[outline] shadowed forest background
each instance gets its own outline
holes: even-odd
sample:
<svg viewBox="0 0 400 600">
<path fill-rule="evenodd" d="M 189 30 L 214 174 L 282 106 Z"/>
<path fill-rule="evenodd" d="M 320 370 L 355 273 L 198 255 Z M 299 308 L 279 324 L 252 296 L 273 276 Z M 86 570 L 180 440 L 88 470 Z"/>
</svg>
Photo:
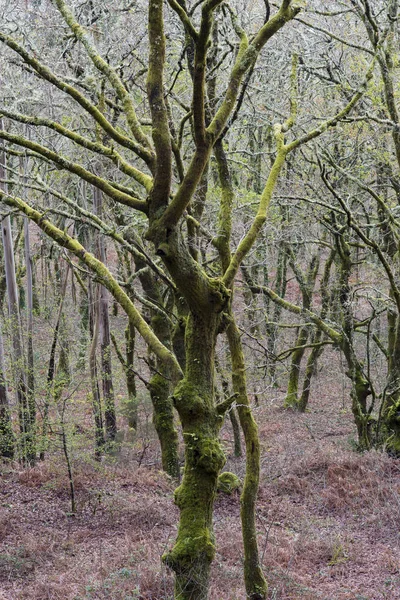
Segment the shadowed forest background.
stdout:
<svg viewBox="0 0 400 600">
<path fill-rule="evenodd" d="M 258 600 L 273 599 L 376 600 L 400 598 L 399 524 L 400 516 L 400 219 L 399 9 L 397 0 L 283 1 L 162 0 L 106 2 L 99 0 L 0 0 L 0 506 L 0 599 L 9 600 Z"/>
</svg>

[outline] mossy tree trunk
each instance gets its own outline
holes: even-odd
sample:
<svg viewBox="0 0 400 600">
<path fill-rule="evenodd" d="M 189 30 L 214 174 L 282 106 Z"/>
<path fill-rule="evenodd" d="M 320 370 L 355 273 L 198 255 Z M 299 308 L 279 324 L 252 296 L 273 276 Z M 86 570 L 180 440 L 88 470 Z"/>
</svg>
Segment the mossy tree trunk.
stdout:
<svg viewBox="0 0 400 600">
<path fill-rule="evenodd" d="M 378 424 L 378 441 L 386 445 L 389 452 L 400 457 L 400 318 L 397 314 L 395 334 L 391 352 L 388 356 L 388 368 L 387 381 Z"/>
<path fill-rule="evenodd" d="M 178 434 L 174 422 L 174 410 L 171 397 L 171 370 L 163 362 L 156 359 L 155 364 L 155 369 L 150 380 L 148 387 L 150 393 L 153 409 L 153 422 L 160 444 L 163 470 L 175 479 L 180 479 L 180 472 L 178 446 Z M 170 326 L 167 319 L 160 315 L 154 315 L 151 321 L 152 327 L 159 338 L 167 347 L 171 346 Z"/>
<path fill-rule="evenodd" d="M 304 413 L 307 409 L 311 390 L 311 383 L 317 369 L 318 360 L 323 351 L 323 346 L 321 344 L 323 337 L 322 331 L 318 329 L 313 332 L 311 338 L 311 342 L 314 346 L 311 351 L 308 357 L 305 369 L 301 395 L 298 399 L 297 407 L 299 411 Z"/>
<path fill-rule="evenodd" d="M 257 427 L 250 406 L 247 390 L 245 363 L 240 334 L 233 315 L 230 310 L 227 334 L 230 353 L 232 372 L 232 386 L 237 398 L 238 411 L 240 423 L 244 436 L 246 451 L 246 471 L 241 499 L 241 520 L 244 551 L 244 579 L 247 597 L 252 600 L 262 600 L 266 597 L 268 586 L 263 574 L 259 559 L 255 514 L 256 503 L 259 484 L 260 466 L 260 446 Z M 232 221 L 232 209 L 234 196 L 227 158 L 222 142 L 218 142 L 214 149 L 222 191 L 222 198 L 219 219 L 219 228 L 218 235 L 214 242 L 219 252 L 222 270 L 226 273 L 230 265 L 230 244 Z M 248 271 L 244 270 L 245 277 Z"/>
<path fill-rule="evenodd" d="M 233 435 L 234 441 L 234 457 L 242 457 L 242 449 L 240 429 L 240 424 L 237 415 L 237 411 L 234 405 L 229 409 L 229 416 L 232 428 Z M 216 356 L 215 359 L 215 363 L 216 371 L 219 376 L 221 380 L 222 390 L 224 399 L 227 399 L 229 396 L 229 384 L 227 379 Z"/>
<path fill-rule="evenodd" d="M 163 557 L 166 564 L 173 569 L 176 575 L 176 585 L 175 596 L 176 600 L 204 600 L 208 598 L 210 567 L 215 554 L 215 542 L 213 530 L 212 516 L 218 476 L 225 460 L 219 440 L 219 432 L 223 419 L 223 412 L 219 410 L 215 402 L 214 377 L 214 355 L 217 331 L 218 312 L 210 310 L 209 314 L 192 310 L 189 317 L 186 335 L 187 365 L 184 378 L 175 389 L 173 399 L 181 420 L 185 449 L 185 465 L 182 482 L 175 492 L 175 502 L 180 510 L 180 520 L 177 538 L 174 547 Z"/>
<path fill-rule="evenodd" d="M 156 430 L 160 445 L 163 470 L 175 479 L 179 479 L 180 473 L 178 446 L 178 436 L 174 421 L 174 411 L 171 397 L 171 370 L 164 362 L 155 357 L 151 367 L 152 373 L 148 388 L 151 398 L 153 409 L 153 423 Z M 139 278 L 149 304 L 150 318 L 150 325 L 160 341 L 168 348 L 172 348 L 172 325 L 167 310 L 163 308 L 165 303 L 161 291 L 160 284 L 156 280 L 154 276 L 139 259 L 136 259 L 136 266 L 140 274 Z"/>
<path fill-rule="evenodd" d="M 259 558 L 256 524 L 256 504 L 259 485 L 260 471 L 260 443 L 257 425 L 252 413 L 247 391 L 245 362 L 239 330 L 232 316 L 231 321 L 227 329 L 227 334 L 232 364 L 232 373 L 233 389 L 237 396 L 238 413 L 246 444 L 246 471 L 241 499 L 241 515 L 244 550 L 244 578 L 247 597 L 251 600 L 262 600 L 266 597 L 268 586 L 263 574 Z"/>
</svg>

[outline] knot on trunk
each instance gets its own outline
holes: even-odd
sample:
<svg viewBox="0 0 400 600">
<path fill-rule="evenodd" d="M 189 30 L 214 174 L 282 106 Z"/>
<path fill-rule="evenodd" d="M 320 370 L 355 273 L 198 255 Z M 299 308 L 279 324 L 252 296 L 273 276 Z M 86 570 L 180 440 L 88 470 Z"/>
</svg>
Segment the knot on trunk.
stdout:
<svg viewBox="0 0 400 600">
<path fill-rule="evenodd" d="M 204 436 L 202 434 L 190 433 L 184 433 L 188 456 L 189 458 L 188 463 L 193 464 L 202 469 L 207 473 L 217 476 L 225 463 L 225 457 L 220 443 L 218 439 Z"/>
</svg>

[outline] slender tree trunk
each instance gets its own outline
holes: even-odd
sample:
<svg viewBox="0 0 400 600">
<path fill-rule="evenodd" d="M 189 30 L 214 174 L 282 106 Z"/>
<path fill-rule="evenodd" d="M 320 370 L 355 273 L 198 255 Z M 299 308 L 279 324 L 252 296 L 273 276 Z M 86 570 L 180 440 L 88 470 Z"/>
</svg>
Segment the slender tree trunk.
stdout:
<svg viewBox="0 0 400 600">
<path fill-rule="evenodd" d="M 24 231 L 25 253 L 27 295 L 27 366 L 28 370 L 27 375 L 28 399 L 30 423 L 30 428 L 34 431 L 36 424 L 35 380 L 34 356 L 33 347 L 33 286 L 32 263 L 30 248 L 29 219 L 24 216 Z"/>
<path fill-rule="evenodd" d="M 136 430 L 138 425 L 138 405 L 134 367 L 135 332 L 134 326 L 130 321 L 125 331 L 126 347 L 126 361 L 125 366 L 128 397 L 128 404 L 129 408 L 128 423 L 129 427 Z"/>
<path fill-rule="evenodd" d="M 252 414 L 247 392 L 245 363 L 240 334 L 232 315 L 231 322 L 227 330 L 227 334 L 232 363 L 232 373 L 233 389 L 238 395 L 237 400 L 239 417 L 245 440 L 246 448 L 246 472 L 241 499 L 241 517 L 244 548 L 244 578 L 247 598 L 251 600 L 262 600 L 266 598 L 268 586 L 263 574 L 259 558 L 255 513 L 260 473 L 260 446 L 257 425 Z"/>
<path fill-rule="evenodd" d="M 111 354 L 110 324 L 109 321 L 109 310 L 108 293 L 104 286 L 100 286 L 99 310 L 100 328 L 100 337 L 102 376 L 102 383 L 104 410 L 106 437 L 108 441 L 114 441 L 117 431 L 115 404 L 112 375 Z"/>
<path fill-rule="evenodd" d="M 298 395 L 300 371 L 301 365 L 305 352 L 305 347 L 309 337 L 309 325 L 304 325 L 299 328 L 298 335 L 295 344 L 296 349 L 292 354 L 290 370 L 286 397 L 284 403 L 285 407 L 294 407 L 300 410 L 300 401 Z M 319 266 L 319 255 L 317 254 L 312 257 L 310 263 L 307 273 L 303 273 L 297 264 L 293 250 L 291 256 L 291 266 L 301 289 L 302 297 L 303 309 L 307 310 L 311 307 L 312 295 Z"/>
<path fill-rule="evenodd" d="M 276 378 L 276 361 L 274 357 L 276 353 L 276 349 L 278 340 L 278 333 L 279 329 L 277 325 L 279 322 L 282 309 L 279 305 L 275 304 L 272 319 L 273 323 L 269 323 L 269 316 L 266 324 L 267 334 L 267 346 L 268 352 L 267 361 L 269 365 L 269 375 L 271 383 L 276 386 L 278 385 Z M 283 298 L 285 297 L 287 280 L 286 282 L 287 262 L 287 251 L 284 243 L 280 243 L 278 253 L 276 278 L 275 279 L 275 290 L 278 295 Z"/>
<path fill-rule="evenodd" d="M 337 237 L 336 241 L 338 250 L 337 255 L 339 262 L 339 299 L 341 308 L 342 320 L 342 327 L 344 334 L 342 344 L 342 350 L 346 359 L 348 368 L 347 375 L 351 381 L 352 385 L 351 395 L 352 403 L 352 411 L 358 434 L 358 445 L 361 450 L 369 450 L 371 447 L 371 429 L 370 417 L 367 404 L 367 400 L 371 393 L 369 381 L 366 379 L 362 363 L 358 359 L 354 347 L 354 320 L 352 310 L 352 305 L 350 287 L 349 283 L 351 271 L 351 255 L 349 246 L 343 237 Z"/>
<path fill-rule="evenodd" d="M 389 357 L 388 366 L 387 383 L 381 409 L 380 418 L 378 424 L 378 431 L 379 441 L 385 445 L 389 452 L 400 457 L 400 319 L 397 315 L 397 326 L 395 331 L 394 340 Z"/>
<path fill-rule="evenodd" d="M 8 399 L 6 378 L 5 377 L 4 350 L 2 332 L 0 326 L 0 457 L 13 458 L 14 454 L 14 437 Z"/>
<path fill-rule="evenodd" d="M 100 285 L 98 311 L 100 335 L 101 374 L 104 409 L 104 414 L 106 438 L 109 442 L 115 440 L 117 429 L 114 392 L 113 388 L 112 373 L 111 350 L 108 292 L 104 287 Z M 102 193 L 98 188 L 94 188 L 93 195 L 94 213 L 100 217 L 102 216 Z M 102 233 L 97 233 L 97 257 L 106 265 L 106 253 L 104 239 Z"/>
<path fill-rule="evenodd" d="M 237 415 L 236 407 L 232 406 L 229 411 L 229 416 L 232 428 L 234 440 L 234 457 L 241 457 L 242 455 L 241 439 L 240 432 L 240 424 Z M 229 398 L 229 384 L 221 368 L 216 356 L 215 364 L 217 372 L 220 376 L 222 384 L 222 390 L 224 395 L 224 399 Z"/>
<path fill-rule="evenodd" d="M 96 354 L 99 332 L 99 292 L 98 287 L 93 295 L 92 281 L 89 278 L 89 284 L 88 288 L 89 294 L 88 298 L 91 309 L 91 332 L 92 336 L 89 355 L 89 364 L 91 384 L 91 396 L 93 409 L 95 429 L 95 454 L 96 458 L 100 458 L 102 451 L 103 453 L 105 443 L 104 428 L 100 393 L 99 389 Z"/>
<path fill-rule="evenodd" d="M 64 281 L 61 288 L 60 301 L 56 324 L 54 330 L 52 343 L 50 353 L 47 377 L 45 398 L 43 410 L 41 441 L 40 460 L 44 460 L 45 456 L 45 452 L 47 445 L 48 423 L 48 419 L 50 403 L 53 392 L 53 387 L 55 371 L 56 350 L 59 336 L 65 296 L 68 278 L 69 266 L 67 266 Z"/>
<path fill-rule="evenodd" d="M 292 354 L 287 390 L 284 402 L 284 407 L 290 407 L 299 408 L 298 390 L 299 386 L 299 381 L 301 364 L 306 348 L 300 347 L 305 345 L 307 342 L 309 334 L 309 330 L 308 326 L 299 327 L 299 332 L 295 344 L 297 348 Z"/>
<path fill-rule="evenodd" d="M 323 346 L 316 346 L 312 348 L 307 361 L 303 383 L 302 392 L 298 402 L 298 408 L 300 412 L 305 412 L 308 405 L 311 388 L 311 383 L 316 371 L 318 360 L 323 351 Z M 319 344 L 322 340 L 322 330 L 317 329 L 311 339 L 312 343 Z"/>
<path fill-rule="evenodd" d="M 134 366 L 135 331 L 133 323 L 129 322 L 127 327 L 125 330 L 125 357 L 122 353 L 115 337 L 111 332 L 111 338 L 118 358 L 125 372 L 128 396 L 128 400 L 125 403 L 125 417 L 127 418 L 129 428 L 136 430 L 138 425 L 138 403 L 136 393 L 136 384 Z"/>
<path fill-rule="evenodd" d="M 311 382 L 316 370 L 318 360 L 323 351 L 323 346 L 315 346 L 311 351 L 307 362 L 303 384 L 302 392 L 298 406 L 300 412 L 305 412 L 308 404 L 311 388 Z M 321 319 L 325 319 L 327 315 L 330 303 L 329 286 L 329 282 L 331 274 L 331 270 L 335 256 L 337 250 L 333 249 L 326 260 L 320 285 L 321 303 Z M 315 344 L 320 344 L 324 337 L 321 329 L 317 329 L 312 336 L 312 342 Z"/>
</svg>

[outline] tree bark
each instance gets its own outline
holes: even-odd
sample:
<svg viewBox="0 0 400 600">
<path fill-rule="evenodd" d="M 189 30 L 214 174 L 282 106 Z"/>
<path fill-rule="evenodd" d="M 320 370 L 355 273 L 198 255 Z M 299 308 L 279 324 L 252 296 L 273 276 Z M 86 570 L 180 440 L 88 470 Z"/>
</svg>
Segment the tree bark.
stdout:
<svg viewBox="0 0 400 600">
<path fill-rule="evenodd" d="M 240 334 L 232 315 L 231 321 L 227 329 L 227 334 L 232 364 L 232 373 L 233 389 L 237 396 L 238 413 L 246 444 L 246 472 L 241 499 L 241 512 L 242 532 L 244 548 L 244 578 L 247 598 L 251 600 L 262 600 L 266 598 L 268 586 L 263 574 L 259 558 L 255 514 L 260 474 L 260 445 L 257 426 L 252 413 L 247 391 L 245 363 Z"/>
<path fill-rule="evenodd" d="M 213 312 L 207 315 L 191 311 L 186 334 L 186 343 L 187 365 L 184 379 L 177 386 L 173 398 L 181 420 L 185 447 L 185 466 L 182 482 L 175 492 L 175 502 L 180 510 L 180 522 L 175 546 L 163 557 L 166 564 L 175 571 L 176 578 L 175 600 L 206 600 L 208 596 L 210 569 L 215 553 L 215 543 L 212 518 L 218 475 L 225 461 L 218 434 L 224 417 L 217 410 L 214 397 L 214 356 L 218 316 Z"/>
<path fill-rule="evenodd" d="M 7 390 L 7 385 L 5 375 L 4 351 L 2 331 L 0 326 L 0 456 L 7 458 L 13 458 L 14 454 L 14 443 L 15 443 L 9 406 Z"/>
</svg>

